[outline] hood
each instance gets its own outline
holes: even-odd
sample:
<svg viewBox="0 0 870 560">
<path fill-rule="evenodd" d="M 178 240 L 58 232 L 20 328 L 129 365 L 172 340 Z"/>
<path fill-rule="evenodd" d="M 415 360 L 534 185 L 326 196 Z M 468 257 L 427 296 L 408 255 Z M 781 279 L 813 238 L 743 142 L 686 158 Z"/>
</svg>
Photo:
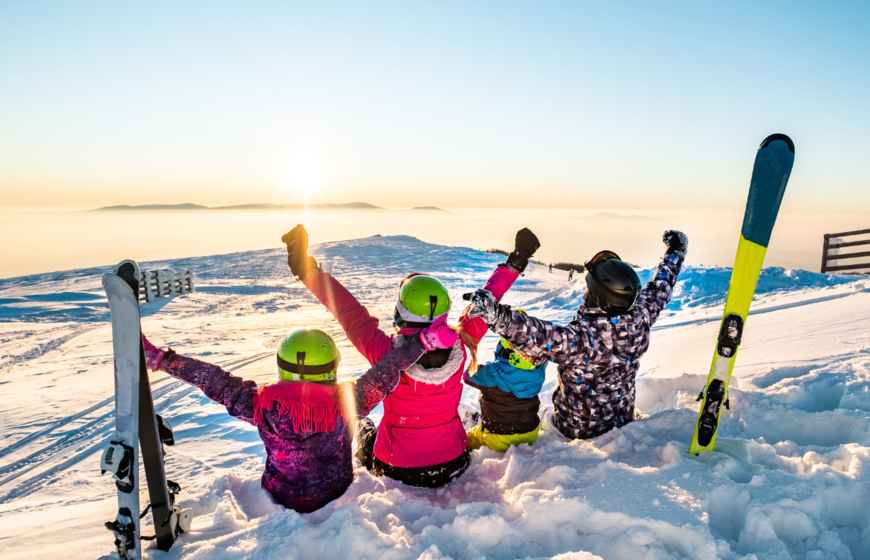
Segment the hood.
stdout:
<svg viewBox="0 0 870 560">
<path fill-rule="evenodd" d="M 444 365 L 437 368 L 426 368 L 417 363 L 408 368 L 405 373 L 411 378 L 419 382 L 435 385 L 441 384 L 445 382 L 458 372 L 462 366 L 465 358 L 464 345 L 461 339 L 458 339 L 451 349 L 450 355 Z M 401 337 L 397 337 L 397 341 L 401 340 Z"/>
</svg>

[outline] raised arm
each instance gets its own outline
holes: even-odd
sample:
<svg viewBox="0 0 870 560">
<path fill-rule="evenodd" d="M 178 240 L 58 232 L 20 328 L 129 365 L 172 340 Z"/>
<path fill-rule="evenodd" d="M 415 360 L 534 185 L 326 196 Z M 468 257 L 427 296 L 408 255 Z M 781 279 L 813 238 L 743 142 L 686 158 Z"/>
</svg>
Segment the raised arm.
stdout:
<svg viewBox="0 0 870 560">
<path fill-rule="evenodd" d="M 484 289 L 489 290 L 498 302 L 510 288 L 519 276 L 520 273 L 514 269 L 509 264 L 503 263 L 498 265 L 493 273 L 485 285 Z M 488 329 L 486 323 L 478 317 L 469 317 L 467 307 L 459 319 L 459 328 L 478 342 L 484 337 Z"/>
<path fill-rule="evenodd" d="M 527 267 L 529 260 L 540 246 L 540 242 L 533 232 L 525 227 L 516 233 L 514 251 L 508 255 L 505 263 L 499 265 L 486 283 L 483 289 L 489 292 L 499 301 Z M 467 308 L 460 318 L 459 325 L 460 329 L 469 335 L 477 342 L 483 338 L 488 330 L 487 324 L 480 319 L 469 316 Z"/>
<path fill-rule="evenodd" d="M 345 331 L 349 340 L 370 364 L 375 364 L 389 352 L 392 344 L 392 339 L 379 328 L 379 320 L 369 314 L 366 308 L 356 300 L 350 292 L 328 273 L 318 270 L 309 274 L 304 278 L 303 282 L 317 299 L 327 307 Z"/>
<path fill-rule="evenodd" d="M 676 231 L 666 231 L 663 237 L 663 241 L 668 247 L 665 253 L 652 278 L 640 292 L 636 306 L 638 311 L 647 315 L 650 327 L 656 321 L 661 312 L 670 300 L 676 282 L 686 255 L 688 241 L 685 235 Z"/>
<path fill-rule="evenodd" d="M 574 321 L 568 325 L 562 326 L 513 311 L 509 311 L 509 316 L 493 325 L 492 329 L 494 333 L 504 337 L 518 349 L 534 358 L 545 359 L 559 363 L 569 358 L 578 359 L 588 354 L 591 348 L 593 339 L 590 335 L 588 325 L 581 321 Z"/>
<path fill-rule="evenodd" d="M 254 412 L 253 399 L 257 391 L 257 384 L 253 381 L 242 379 L 231 374 L 218 366 L 178 354 L 171 350 L 164 351 L 152 345 L 143 336 L 146 352 L 146 361 L 152 370 L 159 370 L 198 388 L 211 400 L 225 406 L 229 414 L 254 425 Z"/>
<path fill-rule="evenodd" d="M 317 299 L 327 307 L 345 331 L 350 341 L 371 364 L 377 363 L 391 348 L 391 338 L 379 328 L 379 321 L 368 313 L 367 309 L 359 303 L 349 291 L 330 275 L 320 270 L 315 260 L 308 255 L 308 235 L 303 225 L 299 225 L 282 237 L 282 241 L 287 245 L 288 261 L 292 274 L 302 281 Z"/>
</svg>

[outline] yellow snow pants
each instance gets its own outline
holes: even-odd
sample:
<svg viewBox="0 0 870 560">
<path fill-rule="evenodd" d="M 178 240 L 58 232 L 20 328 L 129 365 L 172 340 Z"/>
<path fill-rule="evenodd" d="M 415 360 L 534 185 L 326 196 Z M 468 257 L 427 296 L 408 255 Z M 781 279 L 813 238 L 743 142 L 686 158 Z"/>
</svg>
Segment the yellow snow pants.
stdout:
<svg viewBox="0 0 870 560">
<path fill-rule="evenodd" d="M 540 428 L 540 424 L 533 430 L 527 433 L 506 435 L 496 434 L 487 430 L 479 424 L 467 431 L 467 437 L 468 441 L 467 448 L 470 450 L 478 449 L 484 445 L 490 449 L 499 452 L 505 452 L 512 446 L 517 446 L 524 443 L 532 444 L 536 441 Z"/>
</svg>

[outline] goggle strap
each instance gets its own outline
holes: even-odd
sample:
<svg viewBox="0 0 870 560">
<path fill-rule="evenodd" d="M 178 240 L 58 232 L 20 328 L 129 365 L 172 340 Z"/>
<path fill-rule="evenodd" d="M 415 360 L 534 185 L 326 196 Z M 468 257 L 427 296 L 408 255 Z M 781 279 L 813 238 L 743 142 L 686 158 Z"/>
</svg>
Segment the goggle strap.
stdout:
<svg viewBox="0 0 870 560">
<path fill-rule="evenodd" d="M 407 310 L 402 303 L 401 300 L 397 300 L 396 305 L 396 309 L 399 313 L 399 314 L 406 323 L 421 323 L 426 327 L 432 323 L 436 317 L 434 314 L 435 305 L 437 304 L 437 296 L 430 296 L 430 302 L 432 303 L 431 312 L 430 310 L 431 316 L 423 316 L 417 315 Z M 431 302 L 431 298 L 435 298 L 436 302 Z"/>
<path fill-rule="evenodd" d="M 497 357 L 502 358 L 509 361 L 510 355 L 514 353 L 513 350 L 507 348 L 499 343 L 496 355 Z"/>
<path fill-rule="evenodd" d="M 335 359 L 326 364 L 320 365 L 308 365 L 292 363 L 283 359 L 278 354 L 277 359 L 278 368 L 305 377 L 325 374 L 333 372 L 336 368 L 337 364 Z M 304 352 L 298 352 L 297 359 L 301 353 L 303 363 L 304 361 Z"/>
<path fill-rule="evenodd" d="M 434 322 L 434 315 L 437 305 L 438 301 L 438 297 L 435 295 L 430 295 L 429 300 L 430 298 L 430 314 L 429 319 Z"/>
<path fill-rule="evenodd" d="M 612 259 L 621 260 L 619 256 L 614 252 L 608 250 L 604 250 L 595 255 L 594 257 L 585 263 L 585 268 L 600 287 L 607 292 L 620 299 L 627 299 L 626 294 L 620 293 L 612 289 L 603 282 L 597 273 L 596 268 L 603 261 Z M 636 292 L 631 304 L 632 308 L 637 300 L 639 294 Z"/>
<path fill-rule="evenodd" d="M 509 349 L 504 346 L 500 342 L 497 347 L 496 353 L 496 357 L 503 359 L 509 363 L 512 355 L 516 359 L 525 361 L 537 367 L 542 364 L 545 360 L 532 358 L 529 356 L 523 356 L 521 355 L 513 349 Z"/>
<path fill-rule="evenodd" d="M 431 323 L 427 322 L 412 322 L 406 321 L 403 319 L 395 323 L 399 329 L 425 329 L 431 326 Z"/>
</svg>

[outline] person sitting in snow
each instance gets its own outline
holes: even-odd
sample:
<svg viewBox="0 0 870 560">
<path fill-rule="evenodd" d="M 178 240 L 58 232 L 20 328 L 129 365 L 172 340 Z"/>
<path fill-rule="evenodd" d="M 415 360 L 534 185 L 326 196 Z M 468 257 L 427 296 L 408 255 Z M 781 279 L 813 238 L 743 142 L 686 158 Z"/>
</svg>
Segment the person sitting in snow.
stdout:
<svg viewBox="0 0 870 560">
<path fill-rule="evenodd" d="M 480 318 L 496 333 L 508 340 L 513 346 L 534 359 L 545 359 L 558 363 L 558 385 L 553 396 L 552 422 L 564 436 L 576 439 L 592 438 L 634 420 L 635 382 L 639 358 L 648 350 L 651 327 L 669 301 L 687 251 L 688 238 L 679 231 L 666 231 L 663 237 L 667 250 L 653 277 L 641 291 L 637 273 L 613 252 L 603 250 L 586 263 L 586 293 L 574 319 L 567 325 L 561 326 L 513 311 L 485 289 L 464 296 L 472 301 L 468 316 Z"/>
<path fill-rule="evenodd" d="M 477 449 L 484 445 L 495 451 L 505 452 L 513 445 L 532 444 L 536 441 L 540 427 L 538 412 L 540 404 L 539 394 L 545 378 L 546 360 L 531 358 L 514 347 L 503 337 L 496 348 L 494 361 L 485 365 L 476 372 L 466 371 L 465 383 L 480 390 L 479 402 L 481 423 L 467 431 L 469 449 Z M 516 313 L 527 314 L 522 309 L 515 309 Z"/>
<path fill-rule="evenodd" d="M 341 356 L 332 338 L 320 329 L 300 329 L 285 338 L 277 352 L 278 381 L 260 385 L 233 375 L 218 366 L 155 347 L 143 336 L 147 365 L 153 371 L 159 370 L 199 388 L 210 399 L 225 406 L 230 415 L 256 426 L 265 446 L 267 457 L 261 483 L 277 502 L 300 513 L 316 511 L 343 494 L 353 480 L 352 451 L 352 427 L 357 415 L 365 415 L 395 389 L 403 371 L 413 364 L 426 352 L 452 346 L 458 336 L 443 321 L 434 323 L 388 353 L 367 372 L 354 381 L 337 383 L 336 375 Z"/>
<path fill-rule="evenodd" d="M 357 456 L 365 467 L 377 476 L 386 476 L 413 486 L 435 488 L 446 484 L 461 475 L 470 463 L 466 432 L 457 412 L 462 392 L 461 376 L 467 366 L 476 371 L 476 347 L 488 330 L 484 321 L 463 314 L 456 329 L 460 338 L 448 348 L 426 352 L 413 366 L 407 368 L 395 390 L 384 401 L 384 415 L 377 429 L 369 418 L 362 418 L 357 428 L 358 443 Z M 371 364 L 378 364 L 393 347 L 401 347 L 407 339 L 436 322 L 445 320 L 452 304 L 447 289 L 436 278 L 423 274 L 413 274 L 401 281 L 394 316 L 395 334 L 387 334 L 378 327 L 379 322 L 331 275 L 320 270 L 315 260 L 308 255 L 308 234 L 300 224 L 281 238 L 287 246 L 289 268 L 332 313 L 344 329 L 349 340 Z M 524 229 L 517 233 L 514 251 L 494 271 L 485 286 L 492 298 L 498 302 L 526 267 L 528 261 L 540 245 L 532 231 Z"/>
</svg>

